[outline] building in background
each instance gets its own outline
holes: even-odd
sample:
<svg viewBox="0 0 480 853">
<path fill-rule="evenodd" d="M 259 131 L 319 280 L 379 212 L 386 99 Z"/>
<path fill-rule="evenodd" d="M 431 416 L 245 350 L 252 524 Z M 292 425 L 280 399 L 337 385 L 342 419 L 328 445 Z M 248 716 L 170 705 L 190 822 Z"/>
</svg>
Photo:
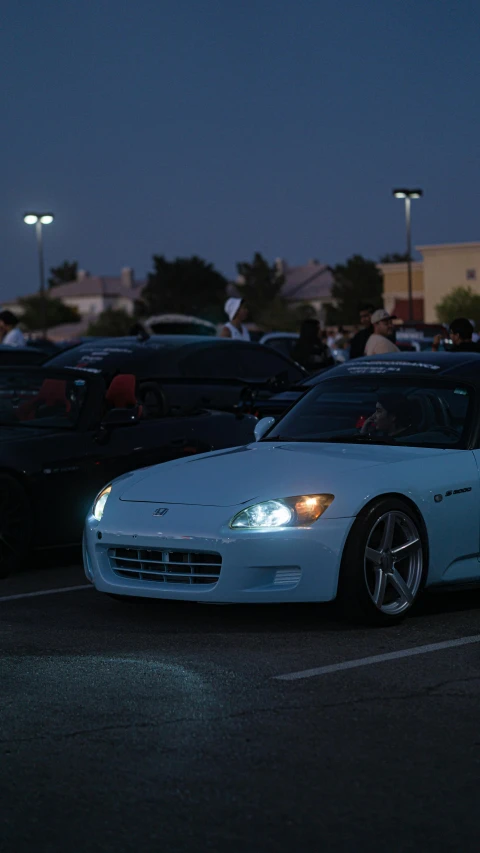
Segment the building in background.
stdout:
<svg viewBox="0 0 480 853">
<path fill-rule="evenodd" d="M 416 247 L 423 257 L 422 261 L 412 262 L 412 284 L 414 320 L 434 323 L 438 321 L 436 307 L 449 292 L 458 287 L 471 287 L 474 292 L 480 293 L 480 241 L 470 243 L 440 244 L 427 245 Z M 409 319 L 408 290 L 408 272 L 407 263 L 379 264 L 384 278 L 384 306 L 391 313 L 404 320 Z"/>
<path fill-rule="evenodd" d="M 385 309 L 391 314 L 406 322 L 409 318 L 408 279 L 408 270 L 406 262 L 397 263 L 379 264 L 379 268 L 383 275 L 383 299 Z M 412 285 L 413 307 L 413 319 L 417 322 L 422 322 L 424 318 L 424 277 L 423 262 L 412 262 Z"/>
<path fill-rule="evenodd" d="M 278 271 L 285 279 L 282 289 L 281 294 L 289 305 L 293 308 L 310 305 L 322 322 L 325 318 L 325 310 L 327 305 L 332 303 L 332 287 L 334 283 L 333 273 L 329 266 L 313 259 L 301 266 L 289 266 L 286 260 L 277 257 L 275 264 Z M 229 283 L 227 290 L 228 296 L 241 296 L 241 291 L 238 286 L 243 281 L 240 275 L 236 281 Z"/>
<path fill-rule="evenodd" d="M 310 260 L 305 265 L 290 267 L 284 259 L 277 259 L 276 264 L 279 271 L 285 276 L 285 282 L 282 289 L 282 294 L 286 301 L 293 307 L 304 305 L 311 305 L 320 319 L 324 322 L 326 306 L 332 303 L 332 287 L 334 283 L 334 277 L 331 267 L 314 259 Z"/>
<path fill-rule="evenodd" d="M 142 290 L 146 283 L 145 281 L 135 281 L 133 270 L 127 267 L 121 270 L 120 276 L 116 277 L 108 276 L 92 276 L 83 270 L 79 270 L 77 277 L 74 281 L 57 286 L 49 291 L 50 295 L 55 298 L 61 299 L 63 303 L 77 310 L 81 317 L 87 317 L 93 319 L 107 309 L 122 310 L 133 316 L 136 302 L 140 300 Z"/>
<path fill-rule="evenodd" d="M 79 322 L 58 326 L 48 330 L 49 337 L 53 340 L 63 340 L 84 335 L 90 324 L 104 311 L 108 309 L 118 310 L 123 309 L 130 315 L 134 315 L 135 305 L 140 299 L 143 288 L 146 284 L 146 280 L 136 281 L 133 270 L 128 267 L 121 269 L 120 276 L 93 276 L 83 270 L 79 270 L 76 279 L 70 282 L 56 286 L 47 291 L 47 295 L 55 299 L 59 299 L 66 305 L 76 310 L 80 318 Z M 13 311 L 20 319 L 23 312 L 21 304 L 16 300 L 8 303 L 4 303 L 2 307 Z"/>
<path fill-rule="evenodd" d="M 475 292 L 480 294 L 480 242 L 431 245 L 417 247 L 423 256 L 424 284 L 424 318 L 426 322 L 437 322 L 437 317 L 435 308 L 447 294 L 457 287 L 470 287 Z"/>
</svg>

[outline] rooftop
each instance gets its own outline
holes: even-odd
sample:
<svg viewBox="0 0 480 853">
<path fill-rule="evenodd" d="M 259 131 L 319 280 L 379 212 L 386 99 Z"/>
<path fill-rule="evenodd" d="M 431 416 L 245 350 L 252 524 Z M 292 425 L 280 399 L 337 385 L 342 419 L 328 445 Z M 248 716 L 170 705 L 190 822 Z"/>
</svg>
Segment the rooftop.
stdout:
<svg viewBox="0 0 480 853">
<path fill-rule="evenodd" d="M 92 276 L 80 270 L 76 280 L 54 287 L 50 293 L 57 298 L 70 298 L 102 296 L 122 297 L 126 299 L 135 300 L 139 298 L 146 281 L 135 281 L 131 270 L 125 267 L 120 276 Z"/>
</svg>

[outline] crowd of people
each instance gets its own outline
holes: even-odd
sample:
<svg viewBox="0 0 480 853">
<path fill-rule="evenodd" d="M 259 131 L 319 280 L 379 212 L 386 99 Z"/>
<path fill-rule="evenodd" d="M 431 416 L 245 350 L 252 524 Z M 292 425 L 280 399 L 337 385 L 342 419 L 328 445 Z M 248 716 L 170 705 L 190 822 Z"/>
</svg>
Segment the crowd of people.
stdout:
<svg viewBox="0 0 480 853">
<path fill-rule="evenodd" d="M 349 335 L 342 326 L 332 333 L 322 328 L 320 322 L 314 318 L 305 319 L 301 325 L 299 337 L 292 353 L 293 358 L 311 372 L 331 366 L 335 363 L 331 350 L 344 350 L 349 360 L 365 356 L 377 356 L 401 351 L 395 342 L 396 330 L 394 323 L 395 317 L 383 308 L 377 309 L 369 303 L 359 306 L 359 330 Z M 480 352 L 480 342 L 474 340 L 475 333 L 473 324 L 467 318 L 458 318 L 452 322 L 444 334 L 437 334 L 432 341 L 431 349 L 434 353 L 439 350 L 443 341 L 448 340 L 448 352 Z M 229 298 L 225 304 L 225 312 L 229 321 L 221 328 L 220 336 L 228 338 L 250 340 L 250 335 L 246 323 L 248 316 L 248 308 L 241 298 Z"/>
</svg>

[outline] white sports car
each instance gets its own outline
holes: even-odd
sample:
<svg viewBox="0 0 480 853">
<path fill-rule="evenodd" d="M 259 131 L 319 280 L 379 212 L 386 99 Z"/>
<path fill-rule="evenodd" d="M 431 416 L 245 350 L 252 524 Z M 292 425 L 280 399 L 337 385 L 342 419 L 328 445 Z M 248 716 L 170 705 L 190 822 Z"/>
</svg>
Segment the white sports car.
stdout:
<svg viewBox="0 0 480 853">
<path fill-rule="evenodd" d="M 355 360 L 330 371 L 277 422 L 268 417 L 256 425 L 256 443 L 165 463 L 120 477 L 100 492 L 85 523 L 84 558 L 86 575 L 99 591 L 113 595 L 228 603 L 325 602 L 338 597 L 349 617 L 375 624 L 395 623 L 407 614 L 424 585 L 480 581 L 480 417 L 480 354 L 412 354 Z"/>
</svg>

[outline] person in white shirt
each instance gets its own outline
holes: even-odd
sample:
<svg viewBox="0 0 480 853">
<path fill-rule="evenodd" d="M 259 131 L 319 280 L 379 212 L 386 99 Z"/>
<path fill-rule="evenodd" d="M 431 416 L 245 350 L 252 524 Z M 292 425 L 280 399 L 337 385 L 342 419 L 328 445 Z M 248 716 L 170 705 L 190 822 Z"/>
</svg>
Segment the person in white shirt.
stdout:
<svg viewBox="0 0 480 853">
<path fill-rule="evenodd" d="M 373 326 L 373 332 L 366 342 L 364 356 L 381 355 L 392 352 L 400 352 L 399 348 L 388 338 L 393 333 L 393 324 L 392 322 L 395 317 L 391 315 L 384 309 L 378 309 L 371 315 L 371 322 Z"/>
<path fill-rule="evenodd" d="M 248 309 L 243 300 L 237 297 L 231 297 L 226 302 L 224 308 L 229 320 L 222 328 L 220 332 L 220 337 L 250 341 L 250 335 L 248 330 L 244 323 L 248 315 Z"/>
<path fill-rule="evenodd" d="M 11 311 L 5 310 L 0 313 L 0 336 L 2 337 L 1 344 L 13 347 L 22 347 L 26 345 L 26 342 L 23 333 L 17 327 L 18 319 Z"/>
</svg>

